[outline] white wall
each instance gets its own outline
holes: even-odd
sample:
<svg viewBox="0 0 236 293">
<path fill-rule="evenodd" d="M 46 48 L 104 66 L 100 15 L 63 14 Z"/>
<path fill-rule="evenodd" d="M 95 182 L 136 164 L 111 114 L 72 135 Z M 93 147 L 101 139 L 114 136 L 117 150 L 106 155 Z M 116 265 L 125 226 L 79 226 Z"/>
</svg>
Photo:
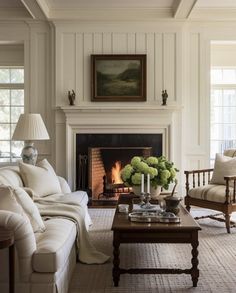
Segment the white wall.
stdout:
<svg viewBox="0 0 236 293">
<path fill-rule="evenodd" d="M 11 66 L 23 66 L 24 64 L 24 48 L 23 44 L 1 44 L 0 42 L 0 66 L 6 66 L 4 65 Z"/>
<path fill-rule="evenodd" d="M 167 89 L 169 96 L 168 101 L 168 105 L 182 105 L 182 24 L 170 25 L 166 22 L 160 23 L 109 23 L 75 23 L 69 23 L 59 22 L 55 23 L 56 39 L 55 43 L 56 53 L 56 87 L 56 105 L 61 106 L 68 105 L 68 101 L 67 94 L 68 90 L 74 89 L 76 94 L 76 105 L 85 109 L 102 109 L 108 106 L 113 107 L 118 110 L 127 107 L 133 107 L 144 109 L 151 106 L 155 107 L 161 105 L 161 93 L 163 89 Z M 118 102 L 91 102 L 91 87 L 90 54 L 147 54 L 147 102 L 128 102 L 124 103 Z M 62 114 L 58 111 L 56 122 L 56 159 L 57 171 L 65 176 L 66 151 L 65 140 L 65 121 Z M 177 128 L 181 128 L 181 124 Z"/>
<path fill-rule="evenodd" d="M 169 96 L 168 103 L 174 103 L 181 100 L 181 47 L 182 43 L 181 36 L 181 25 L 171 26 L 164 22 L 161 26 L 154 23 L 126 23 L 125 22 L 112 24 L 102 23 L 74 23 L 70 24 L 56 23 L 56 105 L 68 105 L 68 101 L 67 94 L 68 90 L 74 89 L 76 93 L 76 105 L 91 105 L 101 107 L 108 103 L 101 103 L 91 102 L 90 54 L 147 54 L 147 104 L 152 103 L 160 103 L 162 89 L 167 89 Z"/>
<path fill-rule="evenodd" d="M 64 114 L 56 107 L 68 105 L 67 92 L 73 88 L 76 93 L 76 105 L 81 109 L 91 109 L 88 115 L 92 115 L 92 109 L 102 109 L 111 105 L 115 111 L 128 107 L 141 109 L 160 106 L 161 102 L 161 90 L 166 88 L 169 94 L 168 105 L 184 107 L 177 118 L 176 132 L 172 134 L 176 140 L 181 140 L 181 149 L 177 151 L 182 173 L 184 169 L 201 168 L 209 166 L 209 120 L 210 72 L 211 54 L 210 45 L 212 40 L 236 40 L 235 32 L 236 23 L 211 22 L 207 23 L 193 22 L 138 22 L 56 22 L 52 25 L 32 21 L 31 23 L 19 22 L 12 23 L 4 22 L 0 24 L 0 41 L 15 41 L 24 44 L 24 59 L 26 82 L 25 88 L 27 111 L 41 113 L 48 127 L 51 138 L 51 142 L 42 142 L 40 149 L 42 156 L 46 156 L 54 162 L 59 174 L 66 175 L 66 138 L 65 133 L 66 127 Z M 90 54 L 96 53 L 121 53 L 128 54 L 143 53 L 147 54 L 147 102 L 135 103 L 96 103 L 90 101 Z"/>
<path fill-rule="evenodd" d="M 185 57 L 183 91 L 184 103 L 184 118 L 183 122 L 184 148 L 183 165 L 185 169 L 192 169 L 209 167 L 210 149 L 210 79 L 211 55 L 211 41 L 235 41 L 236 39 L 235 31 L 236 27 L 236 23 L 230 23 L 214 22 L 204 23 L 192 22 L 185 26 L 185 43 L 183 53 Z M 212 58 L 212 61 L 216 57 L 215 52 Z"/>
<path fill-rule="evenodd" d="M 22 21 L 10 22 L 4 21 L 0 23 L 0 61 L 2 65 L 10 64 L 11 65 L 16 65 L 20 63 L 19 65 L 24 65 L 25 73 L 25 106 L 26 112 L 40 113 L 48 129 L 50 136 L 53 137 L 53 128 L 54 122 L 52 106 L 52 97 L 51 93 L 52 89 L 52 80 L 51 73 L 52 67 L 50 63 L 51 46 L 50 37 L 50 28 L 47 23 L 37 22 L 20 22 Z M 52 153 L 52 141 L 36 142 L 36 145 L 39 151 L 41 157 L 46 157 L 53 162 Z M 12 43 L 19 44 L 15 46 L 11 45 Z"/>
<path fill-rule="evenodd" d="M 211 66 L 224 66 L 228 67 L 232 66 L 236 66 L 236 44 L 232 42 L 224 42 L 220 43 L 215 43 L 211 44 Z"/>
</svg>

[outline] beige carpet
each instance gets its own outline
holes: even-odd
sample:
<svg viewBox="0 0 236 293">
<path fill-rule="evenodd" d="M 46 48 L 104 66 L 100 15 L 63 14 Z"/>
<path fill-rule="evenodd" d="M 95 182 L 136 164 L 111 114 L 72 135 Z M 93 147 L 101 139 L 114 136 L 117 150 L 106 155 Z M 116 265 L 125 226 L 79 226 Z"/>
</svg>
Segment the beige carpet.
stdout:
<svg viewBox="0 0 236 293">
<path fill-rule="evenodd" d="M 236 228 L 232 228 L 232 234 L 227 234 L 223 223 L 205 219 L 197 221 L 201 224 L 202 231 L 199 234 L 199 262 L 200 276 L 197 288 L 193 288 L 190 275 L 121 275 L 119 286 L 118 288 L 113 287 L 112 278 L 112 257 L 109 263 L 102 265 L 86 265 L 78 263 L 71 282 L 70 293 L 105 292 L 103 293 L 114 292 L 130 293 L 139 292 L 195 292 L 215 292 L 219 293 L 232 292 L 236 292 Z M 180 267 L 182 268 L 191 267 L 191 249 L 190 245 L 184 244 L 130 244 L 126 245 L 121 245 L 121 252 L 120 254 L 122 267 L 140 267 Z M 90 233 L 92 240 L 98 249 L 112 256 L 112 233 L 110 229 L 114 213 L 114 209 L 90 209 L 89 211 L 94 223 Z M 193 213 L 200 215 L 201 210 L 194 210 Z"/>
</svg>

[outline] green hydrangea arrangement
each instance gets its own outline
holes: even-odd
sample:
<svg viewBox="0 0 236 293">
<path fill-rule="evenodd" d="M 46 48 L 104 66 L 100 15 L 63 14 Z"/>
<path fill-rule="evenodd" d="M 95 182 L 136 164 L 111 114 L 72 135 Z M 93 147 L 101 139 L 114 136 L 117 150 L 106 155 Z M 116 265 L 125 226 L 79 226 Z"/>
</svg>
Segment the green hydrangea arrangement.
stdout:
<svg viewBox="0 0 236 293">
<path fill-rule="evenodd" d="M 144 175 L 150 174 L 150 183 L 155 189 L 158 185 L 163 187 L 164 189 L 168 190 L 169 184 L 176 181 L 176 173 L 178 170 L 174 165 L 174 163 L 167 160 L 164 156 L 158 157 L 153 157 L 153 156 L 146 158 L 136 156 L 132 158 L 131 162 L 124 167 L 121 171 L 121 177 L 125 185 L 128 186 L 141 185 L 141 174 L 146 174 Z M 146 181 L 146 175 L 145 178 Z"/>
</svg>

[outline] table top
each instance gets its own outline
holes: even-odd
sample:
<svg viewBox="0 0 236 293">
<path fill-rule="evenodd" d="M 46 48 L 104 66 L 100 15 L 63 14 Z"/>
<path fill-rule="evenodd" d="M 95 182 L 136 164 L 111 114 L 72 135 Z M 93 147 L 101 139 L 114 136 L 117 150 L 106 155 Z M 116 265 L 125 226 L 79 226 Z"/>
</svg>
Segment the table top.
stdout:
<svg viewBox="0 0 236 293">
<path fill-rule="evenodd" d="M 113 221 L 112 228 L 113 232 L 118 230 L 121 231 L 158 231 L 186 231 L 201 230 L 199 225 L 193 218 L 185 208 L 179 203 L 179 208 L 180 208 L 179 212 L 177 216 L 180 217 L 180 223 L 148 223 L 132 222 L 130 221 L 127 213 L 119 213 L 118 208 L 116 210 Z M 130 209 L 131 211 L 132 200 L 132 196 L 127 197 L 123 196 L 119 199 L 118 204 L 123 203 L 130 203 Z"/>
</svg>

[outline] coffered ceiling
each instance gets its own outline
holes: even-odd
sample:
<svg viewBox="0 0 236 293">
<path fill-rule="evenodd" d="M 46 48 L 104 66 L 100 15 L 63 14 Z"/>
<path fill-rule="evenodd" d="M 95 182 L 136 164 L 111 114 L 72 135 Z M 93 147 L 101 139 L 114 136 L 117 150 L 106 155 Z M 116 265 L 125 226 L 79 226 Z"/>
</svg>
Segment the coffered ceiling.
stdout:
<svg viewBox="0 0 236 293">
<path fill-rule="evenodd" d="M 141 20 L 152 21 L 164 19 L 169 21 L 174 20 L 182 20 L 186 21 L 195 20 L 213 20 L 228 21 L 236 20 L 236 0 L 0 0 L 0 19 L 29 19 L 62 20 Z"/>
</svg>

